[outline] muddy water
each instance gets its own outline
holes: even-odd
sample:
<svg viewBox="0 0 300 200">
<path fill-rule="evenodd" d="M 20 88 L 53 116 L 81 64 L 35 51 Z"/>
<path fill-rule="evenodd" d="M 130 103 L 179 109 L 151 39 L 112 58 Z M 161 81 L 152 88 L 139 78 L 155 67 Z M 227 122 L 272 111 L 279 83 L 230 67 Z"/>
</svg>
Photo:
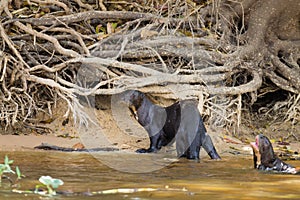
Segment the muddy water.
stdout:
<svg viewBox="0 0 300 200">
<path fill-rule="evenodd" d="M 55 178 L 61 178 L 65 184 L 58 189 L 62 191 L 79 192 L 79 195 L 59 196 L 51 199 L 72 199 L 76 200 L 85 199 L 130 199 L 134 200 L 155 199 L 235 199 L 256 199 L 260 198 L 265 199 L 300 199 L 300 176 L 262 173 L 252 169 L 252 160 L 251 156 L 234 156 L 226 157 L 221 161 L 212 161 L 207 158 L 202 159 L 200 163 L 184 160 L 173 163 L 159 170 L 148 173 L 127 173 L 110 168 L 100 162 L 88 153 L 69 153 L 47 152 L 0 152 L 0 161 L 6 155 L 15 161 L 14 164 L 19 166 L 21 170 L 26 176 L 20 183 L 19 189 L 33 189 L 38 182 L 38 178 L 43 175 L 49 175 Z M 157 191 L 146 191 L 130 193 L 103 194 L 99 194 L 91 196 L 84 196 L 84 192 L 100 191 L 118 188 L 147 188 L 160 189 Z M 13 193 L 6 183 L 0 187 L 0 200 L 9 199 L 41 199 L 40 196 L 33 194 L 26 195 Z M 139 168 L 143 167 L 142 155 L 122 154 L 115 153 L 116 157 L 123 161 L 129 157 L 137 160 L 142 159 L 134 167 Z M 299 162 L 289 162 L 292 164 L 300 166 Z"/>
</svg>

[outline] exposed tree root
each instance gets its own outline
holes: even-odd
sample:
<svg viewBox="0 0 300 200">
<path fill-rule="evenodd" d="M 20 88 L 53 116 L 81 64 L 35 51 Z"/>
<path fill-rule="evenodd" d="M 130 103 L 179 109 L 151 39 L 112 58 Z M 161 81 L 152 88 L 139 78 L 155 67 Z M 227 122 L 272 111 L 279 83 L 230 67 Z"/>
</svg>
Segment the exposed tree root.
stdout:
<svg viewBox="0 0 300 200">
<path fill-rule="evenodd" d="M 88 4 L 78 0 L 68 1 L 60 0 L 42 1 L 38 0 L 26 1 L 16 0 L 12 1 L 0 0 L 1 21 L 0 26 L 1 49 L 0 54 L 0 99 L 0 121 L 6 127 L 19 122 L 35 123 L 36 112 L 44 112 L 51 116 L 52 107 L 58 99 L 64 99 L 70 107 L 65 115 L 66 119 L 72 113 L 79 123 L 88 124 L 89 118 L 77 97 L 107 94 L 115 94 L 128 89 L 141 89 L 150 93 L 162 94 L 173 99 L 184 98 L 197 98 L 202 102 L 200 106 L 203 112 L 208 114 L 211 124 L 221 126 L 238 127 L 241 120 L 243 101 L 249 100 L 250 105 L 255 101 L 263 83 L 267 79 L 279 88 L 295 94 L 295 99 L 289 107 L 286 120 L 299 118 L 300 68 L 300 50 L 299 5 L 292 0 L 266 1 L 247 0 L 243 1 L 224 1 L 214 0 L 199 4 L 192 1 L 152 1 L 153 5 L 148 2 L 142 4 L 134 1 L 122 2 L 114 2 L 96 1 Z M 244 99 L 244 95 L 252 98 Z"/>
</svg>

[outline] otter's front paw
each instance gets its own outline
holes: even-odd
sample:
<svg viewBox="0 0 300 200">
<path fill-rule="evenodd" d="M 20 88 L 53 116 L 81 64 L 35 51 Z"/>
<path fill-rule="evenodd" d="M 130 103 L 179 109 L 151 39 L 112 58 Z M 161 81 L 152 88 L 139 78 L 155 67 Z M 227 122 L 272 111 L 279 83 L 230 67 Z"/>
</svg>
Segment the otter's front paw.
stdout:
<svg viewBox="0 0 300 200">
<path fill-rule="evenodd" d="M 207 154 L 209 155 L 211 159 L 217 160 L 221 160 L 221 157 L 220 157 L 215 149 L 216 148 L 212 148 L 214 149 Z"/>
<path fill-rule="evenodd" d="M 141 148 L 142 149 L 138 149 L 137 148 L 136 153 L 148 153 L 147 149 Z"/>
<path fill-rule="evenodd" d="M 145 149 L 144 148 L 138 149 L 135 151 L 138 153 L 155 153 L 159 150 L 158 149 L 154 147 L 149 147 L 151 148 Z"/>
</svg>

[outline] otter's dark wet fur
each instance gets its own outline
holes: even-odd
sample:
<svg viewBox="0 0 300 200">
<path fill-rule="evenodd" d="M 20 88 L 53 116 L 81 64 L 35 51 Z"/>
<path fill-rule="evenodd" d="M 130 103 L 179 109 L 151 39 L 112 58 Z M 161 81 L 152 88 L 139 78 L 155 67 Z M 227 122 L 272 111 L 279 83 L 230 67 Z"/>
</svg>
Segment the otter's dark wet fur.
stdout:
<svg viewBox="0 0 300 200">
<path fill-rule="evenodd" d="M 150 147 L 147 149 L 139 149 L 135 152 L 142 153 L 147 153 L 156 152 L 161 149 L 162 146 L 166 146 L 176 140 L 176 148 L 178 157 L 185 157 L 189 159 L 199 159 L 200 148 L 203 147 L 208 154 L 213 159 L 221 159 L 217 152 L 210 137 L 207 133 L 200 114 L 197 107 L 198 102 L 195 100 L 185 100 L 179 101 L 167 107 L 163 107 L 152 103 L 143 92 L 135 90 L 129 90 L 121 94 L 121 101 L 126 102 L 128 106 L 133 112 L 135 114 L 138 121 L 147 131 L 150 139 Z"/>
</svg>

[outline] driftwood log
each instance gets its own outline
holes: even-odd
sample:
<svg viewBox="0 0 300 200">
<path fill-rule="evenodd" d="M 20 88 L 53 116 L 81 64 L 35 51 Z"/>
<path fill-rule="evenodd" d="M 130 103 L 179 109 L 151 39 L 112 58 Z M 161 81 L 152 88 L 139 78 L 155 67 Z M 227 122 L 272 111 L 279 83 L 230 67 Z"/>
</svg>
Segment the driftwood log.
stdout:
<svg viewBox="0 0 300 200">
<path fill-rule="evenodd" d="M 34 147 L 34 149 L 47 150 L 57 151 L 70 152 L 93 152 L 110 151 L 119 151 L 119 149 L 111 147 L 93 148 L 85 148 L 67 147 L 63 147 L 50 144 L 46 143 L 43 143 L 39 145 Z"/>
</svg>

